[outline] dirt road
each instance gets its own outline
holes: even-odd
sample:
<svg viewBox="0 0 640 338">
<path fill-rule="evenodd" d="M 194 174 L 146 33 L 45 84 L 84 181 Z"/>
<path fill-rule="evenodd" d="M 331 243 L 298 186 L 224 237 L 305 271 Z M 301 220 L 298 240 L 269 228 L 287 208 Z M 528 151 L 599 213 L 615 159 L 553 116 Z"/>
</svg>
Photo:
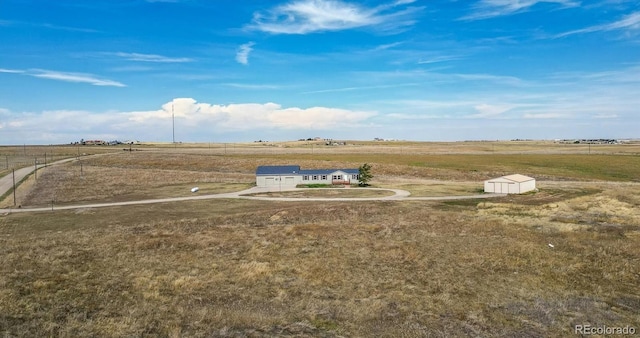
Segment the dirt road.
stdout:
<svg viewBox="0 0 640 338">
<path fill-rule="evenodd" d="M 63 210 L 95 208 L 121 206 L 177 202 L 195 200 L 220 199 L 234 198 L 273 201 L 287 201 L 291 202 L 295 201 L 299 202 L 316 201 L 376 201 L 427 200 L 431 201 L 444 200 L 480 199 L 506 196 L 502 194 L 488 194 L 464 196 L 419 197 L 411 197 L 408 191 L 396 189 L 370 188 L 362 188 L 360 189 L 393 191 L 394 195 L 390 196 L 380 197 L 346 198 L 297 198 L 275 197 L 264 197 L 250 196 L 251 194 L 262 193 L 277 190 L 270 190 L 263 188 L 254 187 L 246 190 L 230 193 L 202 195 L 198 195 L 183 197 L 141 200 L 133 201 L 102 203 L 57 206 L 34 208 L 6 209 L 0 209 L 0 214 L 5 214 L 15 212 L 37 212 Z M 291 191 L 306 190 L 301 188 L 295 188 L 281 189 L 279 187 L 277 191 Z"/>
<path fill-rule="evenodd" d="M 10 173 L 5 176 L 0 178 L 0 196 L 2 196 L 13 188 L 14 179 L 12 178 L 15 172 L 15 183 L 17 184 L 24 178 L 30 174 L 35 170 L 35 166 L 30 166 L 23 168 L 17 170 L 16 169 L 14 173 Z M 70 158 L 61 160 L 46 164 L 40 164 L 36 167 L 39 169 L 44 167 L 68 162 L 76 160 L 75 156 L 74 158 Z"/>
</svg>

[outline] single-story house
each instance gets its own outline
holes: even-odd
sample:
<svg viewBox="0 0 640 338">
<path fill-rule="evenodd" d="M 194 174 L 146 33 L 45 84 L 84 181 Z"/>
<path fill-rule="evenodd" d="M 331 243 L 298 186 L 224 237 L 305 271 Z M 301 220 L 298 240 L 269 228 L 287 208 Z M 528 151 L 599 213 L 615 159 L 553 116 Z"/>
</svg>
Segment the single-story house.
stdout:
<svg viewBox="0 0 640 338">
<path fill-rule="evenodd" d="M 536 186 L 535 178 L 530 177 L 518 174 L 514 174 L 484 181 L 484 191 L 491 193 L 516 194 L 520 194 L 535 190 Z"/>
<path fill-rule="evenodd" d="M 300 184 L 357 184 L 359 177 L 359 169 L 323 169 L 301 170 L 300 166 L 290 165 L 285 166 L 259 166 L 256 171 L 256 185 L 259 187 L 294 187 Z"/>
</svg>

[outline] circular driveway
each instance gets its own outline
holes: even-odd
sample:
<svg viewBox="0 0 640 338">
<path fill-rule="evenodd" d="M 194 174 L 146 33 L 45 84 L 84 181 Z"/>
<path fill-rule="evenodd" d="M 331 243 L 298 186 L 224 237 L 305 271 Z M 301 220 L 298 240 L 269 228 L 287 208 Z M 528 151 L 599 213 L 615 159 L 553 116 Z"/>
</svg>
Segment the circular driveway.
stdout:
<svg viewBox="0 0 640 338">
<path fill-rule="evenodd" d="M 298 191 L 303 190 L 318 190 L 313 188 L 281 188 L 272 189 L 256 187 L 245 190 L 229 193 L 198 195 L 171 198 L 151 199 L 132 201 L 71 205 L 31 208 L 7 209 L 0 209 L 0 213 L 7 214 L 14 212 L 35 212 L 80 209 L 149 204 L 177 202 L 196 200 L 221 199 L 246 199 L 266 201 L 283 201 L 292 202 L 321 201 L 421 201 L 459 200 L 468 199 L 480 199 L 506 196 L 503 194 L 488 194 L 461 196 L 416 197 L 410 197 L 410 192 L 398 189 L 372 188 L 349 188 L 352 189 L 361 189 L 387 191 L 391 191 L 395 194 L 390 196 L 376 197 L 348 198 L 344 197 L 332 198 L 322 198 L 315 197 L 305 198 L 283 197 L 251 196 L 253 194 L 273 192 Z"/>
</svg>

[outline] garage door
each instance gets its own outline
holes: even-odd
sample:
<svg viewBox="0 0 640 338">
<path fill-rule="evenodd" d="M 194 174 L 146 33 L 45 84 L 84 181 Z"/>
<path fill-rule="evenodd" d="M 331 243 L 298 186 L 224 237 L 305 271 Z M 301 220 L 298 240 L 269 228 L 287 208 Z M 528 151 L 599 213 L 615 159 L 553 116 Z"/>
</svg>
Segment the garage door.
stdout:
<svg viewBox="0 0 640 338">
<path fill-rule="evenodd" d="M 271 177 L 267 177 L 266 179 L 265 177 L 265 185 L 268 186 L 272 186 L 276 185 L 277 182 L 276 182 L 275 178 Z"/>
<path fill-rule="evenodd" d="M 285 177 L 284 184 L 285 185 L 290 186 L 294 185 L 294 177 Z"/>
</svg>

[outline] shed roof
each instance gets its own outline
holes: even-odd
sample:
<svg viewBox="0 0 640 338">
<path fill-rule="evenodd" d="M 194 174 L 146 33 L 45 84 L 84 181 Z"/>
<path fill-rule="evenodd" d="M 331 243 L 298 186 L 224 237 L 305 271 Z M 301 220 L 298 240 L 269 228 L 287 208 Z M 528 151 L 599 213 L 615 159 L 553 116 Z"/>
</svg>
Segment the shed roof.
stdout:
<svg viewBox="0 0 640 338">
<path fill-rule="evenodd" d="M 520 183 L 535 180 L 534 178 L 519 174 L 511 174 L 513 175 L 508 175 L 500 177 L 495 179 L 489 180 L 487 181 L 501 180 L 505 180 Z"/>
</svg>

